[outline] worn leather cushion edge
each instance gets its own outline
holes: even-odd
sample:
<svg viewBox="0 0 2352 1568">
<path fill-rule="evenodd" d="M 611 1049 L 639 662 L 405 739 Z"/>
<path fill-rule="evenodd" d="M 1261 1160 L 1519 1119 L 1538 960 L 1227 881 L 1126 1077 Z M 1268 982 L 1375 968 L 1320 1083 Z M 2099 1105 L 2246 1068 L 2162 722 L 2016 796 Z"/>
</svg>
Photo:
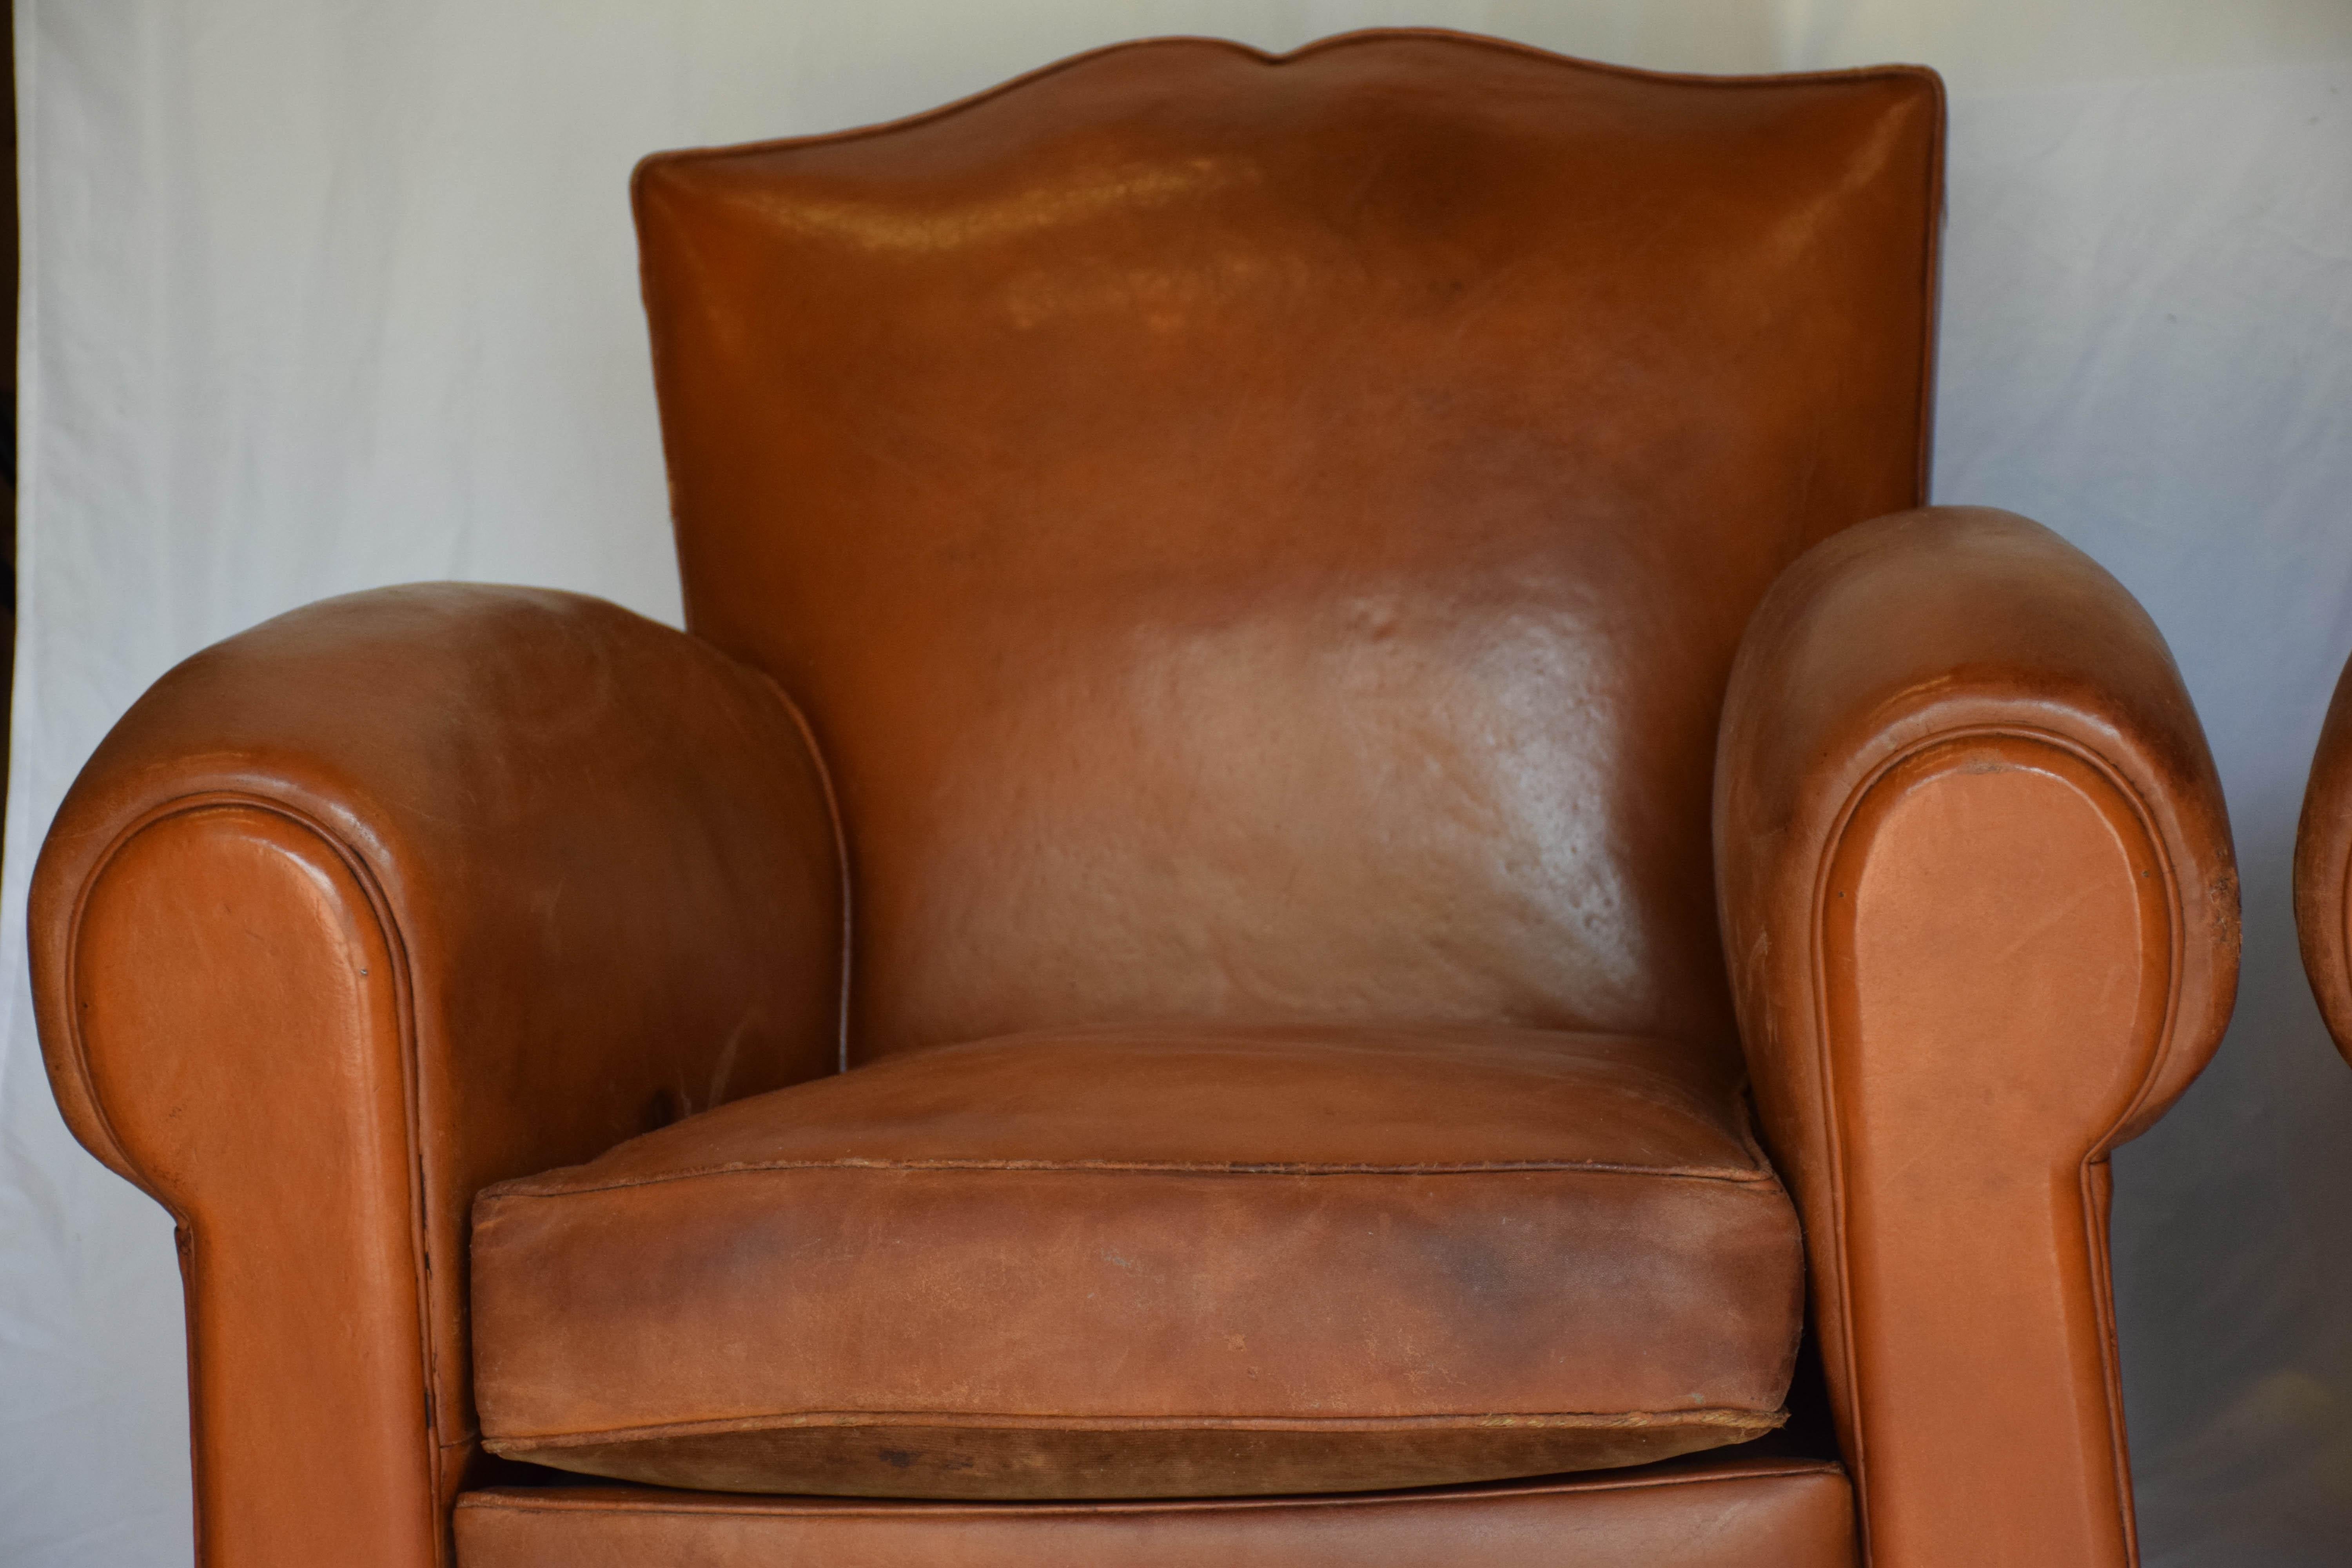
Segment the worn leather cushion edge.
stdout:
<svg viewBox="0 0 2352 1568">
<path fill-rule="evenodd" d="M 502 1457 L 657 1486 L 754 1492 L 791 1489 L 827 1496 L 982 1500 L 1218 1497 L 1389 1489 L 1639 1465 L 1761 1436 L 1785 1421 L 1784 1412 L 1699 1410 L 1656 1414 L 1467 1415 L 1454 1418 L 1291 1420 L 1100 1419 L 824 1414 L 530 1440 L 491 1440 L 485 1446 Z"/>
<path fill-rule="evenodd" d="M 1303 1568 L 1850 1568 L 1858 1558 L 1850 1485 L 1836 1463 L 1807 1459 L 1713 1457 L 1629 1471 L 1542 1481 L 1324 1497 L 1106 1502 L 883 1502 L 733 1496 L 624 1487 L 501 1488 L 464 1494 L 454 1514 L 459 1568 L 604 1568 L 685 1561 L 717 1568 L 818 1561 L 838 1568 L 952 1562 L 963 1568 L 1194 1568 L 1206 1563 Z"/>
</svg>

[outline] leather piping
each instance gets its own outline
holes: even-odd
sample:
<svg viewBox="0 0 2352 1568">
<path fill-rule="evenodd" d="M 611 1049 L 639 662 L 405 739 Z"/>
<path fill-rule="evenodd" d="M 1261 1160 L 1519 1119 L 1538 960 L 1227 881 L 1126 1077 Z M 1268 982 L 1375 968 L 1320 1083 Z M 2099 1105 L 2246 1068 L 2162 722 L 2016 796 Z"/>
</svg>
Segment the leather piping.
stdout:
<svg viewBox="0 0 2352 1568">
<path fill-rule="evenodd" d="M 2179 884 L 2170 849 L 2140 793 L 2119 769 L 2090 748 L 2054 731 L 2022 725 L 1978 725 L 1939 731 L 1891 753 L 1857 783 L 1832 825 L 1817 868 L 1811 921 L 1811 975 L 1823 1125 L 1828 1147 L 1835 1236 L 1832 1254 L 1837 1286 L 1841 1358 L 1848 1389 L 1859 1390 L 1848 1252 L 1845 1155 L 1836 1105 L 1835 1052 L 1832 1049 L 1826 964 L 1828 900 L 1832 869 L 1843 851 L 1847 827 L 1870 793 L 1896 768 L 1936 749 L 1985 740 L 2005 740 L 2045 747 L 2079 761 L 2108 784 L 2139 828 L 2163 877 L 2168 921 L 2166 1002 L 2139 1088 L 2082 1158 L 2079 1183 L 2088 1234 L 2104 1239 L 2107 1227 L 2097 1212 L 2093 1169 L 2112 1149 L 2116 1132 L 2127 1124 L 2158 1079 L 2175 1034 L 2184 956 Z M 2091 1271 L 2095 1302 L 2105 1326 L 2099 1343 L 2119 1497 L 2127 1505 L 2132 1496 L 2113 1315 L 2111 1261 L 2102 1247 Z M 1866 1434 L 1857 1408 L 1846 1458 L 1856 1480 L 1854 1501 L 1867 1561 L 1869 1542 Z M 2126 1505 L 2120 1520 L 2129 1561 L 2137 1562 L 2136 1520 Z"/>
<path fill-rule="evenodd" d="M 1935 100 L 1927 174 L 1927 209 L 1928 219 L 1921 281 L 1922 312 L 1921 376 L 1916 418 L 1918 439 L 1918 468 L 1915 486 L 1914 505 L 1928 504 L 1933 457 L 1933 407 L 1940 321 L 1940 261 L 1945 219 L 1945 180 L 1948 115 L 1944 86 L 1940 75 L 1928 71 Z"/>
<path fill-rule="evenodd" d="M 457 1445 L 442 1444 L 438 1436 L 434 1390 L 439 1354 L 431 1326 L 429 1258 L 426 1243 L 418 1060 L 411 964 L 406 942 L 382 888 L 362 857 L 314 816 L 289 804 L 241 791 L 214 790 L 170 798 L 142 812 L 113 837 L 92 862 L 76 891 L 69 917 L 63 966 L 70 1055 L 81 1095 L 120 1168 L 173 1216 L 181 1242 L 183 1275 L 198 1243 L 194 1227 L 180 1208 L 164 1199 L 129 1156 L 91 1079 L 80 1021 L 79 947 L 88 900 L 111 862 L 140 833 L 168 819 L 215 810 L 250 810 L 279 817 L 308 832 L 328 849 L 362 890 L 390 959 L 404 1093 L 415 1303 L 425 1364 L 420 1367 L 426 1419 L 422 1435 L 430 1505 L 436 1521 L 444 1521 L 452 1500 L 443 1495 L 440 1450 L 472 1440 L 478 1434 L 472 1422 Z M 191 1445 L 193 1524 L 200 1555 L 205 1539 L 202 1445 Z M 197 1402 L 196 1364 L 193 1353 L 187 1360 L 192 1419 Z M 446 1559 L 447 1532 L 444 1522 L 434 1531 L 436 1559 Z M 194 1296 L 184 1291 L 184 1313 L 193 1313 Z"/>
<path fill-rule="evenodd" d="M 1727 74 L 1658 71 L 1568 55 L 1507 39 L 1438 26 L 1365 27 L 1316 40 L 1288 51 L 1267 51 L 1234 39 L 1201 35 L 1179 34 L 1121 41 L 1085 50 L 935 108 L 886 121 L 835 132 L 663 151 L 641 160 L 636 170 L 671 162 L 760 153 L 785 148 L 840 143 L 911 129 L 951 116 L 1099 58 L 1130 50 L 1182 46 L 1220 49 L 1273 68 L 1338 49 L 1402 38 L 1432 39 L 1549 62 L 1592 73 L 1690 87 L 1736 89 L 1926 76 L 1937 81 L 1937 153 L 1941 153 L 1942 95 L 1939 78 L 1926 67 L 1897 65 L 1850 68 L 1807 72 Z"/>
<path fill-rule="evenodd" d="M 758 677 L 772 691 L 793 722 L 818 778 L 833 835 L 841 903 L 839 977 L 836 1003 L 836 1072 L 848 1070 L 849 1003 L 852 963 L 853 882 L 848 843 L 836 792 L 821 745 L 803 709 L 765 669 L 744 660 L 730 660 Z"/>
<path fill-rule="evenodd" d="M 1776 1428 L 1786 1421 L 1785 1410 L 1756 1411 L 1727 1407 L 1704 1407 L 1686 1410 L 1586 1413 L 1485 1414 L 1472 1413 L 1375 1417 L 1214 1416 L 1066 1416 L 927 1412 L 806 1412 L 525 1436 L 504 1435 L 485 1440 L 493 1452 L 551 1449 L 691 1436 L 810 1428 L 927 1427 L 1103 1432 L 1208 1430 L 1246 1432 L 1388 1432 L 1469 1427 L 1486 1429 L 1636 1430 L 1660 1425 Z"/>
<path fill-rule="evenodd" d="M 531 1198 L 555 1199 L 729 1175 L 826 1170 L 950 1171 L 1073 1173 L 1130 1173 L 1206 1176 L 1262 1175 L 1286 1176 L 1438 1175 L 1507 1173 L 1621 1174 L 1649 1178 L 1727 1182 L 1738 1184 L 1778 1185 L 1773 1172 L 1705 1167 L 1661 1168 L 1623 1163 L 1525 1161 L 1403 1165 L 1087 1161 L 841 1158 L 833 1160 L 776 1161 L 712 1166 L 574 1186 L 539 1188 L 520 1184 L 497 1191 L 499 1201 Z"/>
<path fill-rule="evenodd" d="M 1729 89 L 1924 77 L 1933 89 L 1935 106 L 1925 177 L 1928 222 L 1920 281 L 1922 310 L 1921 370 L 1916 405 L 1917 453 L 1913 505 L 1926 505 L 1930 490 L 1933 448 L 1932 411 L 1937 368 L 1948 110 L 1941 75 L 1923 66 L 1882 66 L 1808 72 L 1732 75 L 1654 71 L 1570 56 L 1508 40 L 1443 27 L 1374 27 L 1339 34 L 1277 54 L 1234 40 L 1190 34 L 1118 42 L 1078 53 L 947 104 L 892 121 L 832 132 L 667 151 L 642 158 L 631 172 L 631 213 L 643 229 L 642 185 L 647 170 L 668 163 L 758 153 L 790 147 L 841 143 L 913 128 L 950 116 L 1086 62 L 1121 51 L 1177 44 L 1219 48 L 1275 67 L 1330 50 L 1398 37 L 1429 38 L 1546 61 L 1586 72 L 1692 87 Z M 648 309 L 652 356 L 657 364 L 665 353 L 656 315 Z M 684 585 L 689 630 L 694 623 L 691 585 Z M 651 289 L 640 261 L 641 295 L 651 304 Z M 846 1026 L 848 947 L 845 942 L 845 1042 Z"/>
</svg>

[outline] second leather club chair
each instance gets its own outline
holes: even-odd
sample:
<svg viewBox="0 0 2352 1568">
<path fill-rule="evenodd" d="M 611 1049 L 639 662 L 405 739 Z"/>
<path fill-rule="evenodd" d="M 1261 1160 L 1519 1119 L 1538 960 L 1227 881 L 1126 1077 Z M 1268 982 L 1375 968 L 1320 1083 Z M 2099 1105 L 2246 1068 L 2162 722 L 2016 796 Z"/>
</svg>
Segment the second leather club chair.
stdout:
<svg viewBox="0 0 2352 1568">
<path fill-rule="evenodd" d="M 2352 1062 L 2352 664 L 2347 664 L 2323 722 L 2298 827 L 2294 871 L 2296 924 L 2305 972 L 2326 1025 L 2337 1047 Z"/>
<path fill-rule="evenodd" d="M 1367 33 L 1277 58 L 1196 39 L 1105 49 L 932 114 L 868 131 L 650 159 L 635 194 L 688 631 L 562 593 L 438 584 L 359 594 L 289 614 L 189 659 L 123 718 L 56 819 L 32 917 L 44 1048 L 77 1135 L 177 1216 L 188 1288 L 199 1536 L 218 1568 L 845 1563 L 1826 1565 L 2124 1564 L 2134 1548 L 2106 1252 L 2109 1151 L 2162 1113 L 2211 1051 L 2235 984 L 2232 858 L 2205 741 L 2157 629 L 2112 577 L 2039 525 L 1995 511 L 1925 507 L 1942 100 L 1920 68 L 1742 80 L 1648 76 L 1447 34 Z M 1810 1439 L 1779 1434 L 1807 1333 L 1832 1420 Z"/>
</svg>

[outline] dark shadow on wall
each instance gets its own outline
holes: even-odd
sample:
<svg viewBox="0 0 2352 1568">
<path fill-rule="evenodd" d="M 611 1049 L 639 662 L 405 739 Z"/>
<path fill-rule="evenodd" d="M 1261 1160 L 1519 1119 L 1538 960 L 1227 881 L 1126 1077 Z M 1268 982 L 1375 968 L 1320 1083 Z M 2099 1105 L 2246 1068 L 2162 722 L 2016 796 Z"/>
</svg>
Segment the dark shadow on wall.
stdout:
<svg viewBox="0 0 2352 1568">
<path fill-rule="evenodd" d="M 2345 1136 L 2352 1082 L 2324 1026 L 2302 970 L 2293 916 L 2291 863 L 2300 796 L 2277 786 L 2233 798 L 2244 904 L 2244 955 L 2237 1012 L 2216 1059 L 2163 1121 L 2115 1155 L 2118 1178 L 2115 1236 L 2118 1325 L 2144 1561 L 2149 1568 L 2242 1561 L 2296 1568 L 2345 1561 L 2334 1547 L 2314 1555 L 2314 1542 L 2336 1542 L 2352 1505 L 2352 1331 L 2315 1339 L 2308 1328 L 2315 1302 L 2346 1303 L 2352 1246 L 2352 1139 Z M 2227 1253 L 2212 1255 L 2210 1237 L 2238 1237 Z M 2218 1498 L 2233 1500 L 2227 1518 L 2215 1517 Z"/>
</svg>

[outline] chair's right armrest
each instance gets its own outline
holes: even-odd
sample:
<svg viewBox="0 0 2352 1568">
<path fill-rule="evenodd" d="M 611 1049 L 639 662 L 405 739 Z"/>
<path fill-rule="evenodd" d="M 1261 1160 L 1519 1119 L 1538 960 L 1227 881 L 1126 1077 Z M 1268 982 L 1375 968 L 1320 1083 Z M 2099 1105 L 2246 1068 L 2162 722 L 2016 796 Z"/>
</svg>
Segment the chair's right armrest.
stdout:
<svg viewBox="0 0 2352 1568">
<path fill-rule="evenodd" d="M 199 1556 L 224 1564 L 420 1568 L 446 1560 L 448 1506 L 475 1447 L 467 1327 L 468 1205 L 480 1185 L 582 1160 L 678 1114 L 832 1070 L 839 1049 L 844 910 L 838 836 L 819 761 L 795 713 L 768 680 L 696 639 L 593 598 L 529 590 L 432 584 L 350 595 L 292 612 L 199 653 L 167 674 L 125 715 L 89 763 L 54 821 L 35 877 L 29 931 L 41 1044 L 66 1121 L 90 1152 L 162 1202 L 177 1220 L 187 1292 Z"/>
<path fill-rule="evenodd" d="M 2184 685 L 2152 621 L 2114 578 L 2044 527 L 1988 509 L 1927 508 L 1864 523 L 1819 544 L 1783 574 L 1748 626 L 1731 679 L 1717 761 L 1716 847 L 1723 928 L 1754 1092 L 1774 1158 L 1803 1212 L 1815 1327 L 1876 1568 L 2091 1568 L 2131 1562 L 2133 1524 L 2108 1277 L 2109 1150 L 2148 1127 L 2213 1052 L 2231 1008 L 2237 964 L 2237 883 L 2217 775 Z"/>
<path fill-rule="evenodd" d="M 2352 664 L 2347 665 L 2326 716 L 2313 762 L 2297 834 L 2294 868 L 2296 922 L 2305 972 L 2326 1026 L 2341 1052 L 2352 1062 Z"/>
</svg>

